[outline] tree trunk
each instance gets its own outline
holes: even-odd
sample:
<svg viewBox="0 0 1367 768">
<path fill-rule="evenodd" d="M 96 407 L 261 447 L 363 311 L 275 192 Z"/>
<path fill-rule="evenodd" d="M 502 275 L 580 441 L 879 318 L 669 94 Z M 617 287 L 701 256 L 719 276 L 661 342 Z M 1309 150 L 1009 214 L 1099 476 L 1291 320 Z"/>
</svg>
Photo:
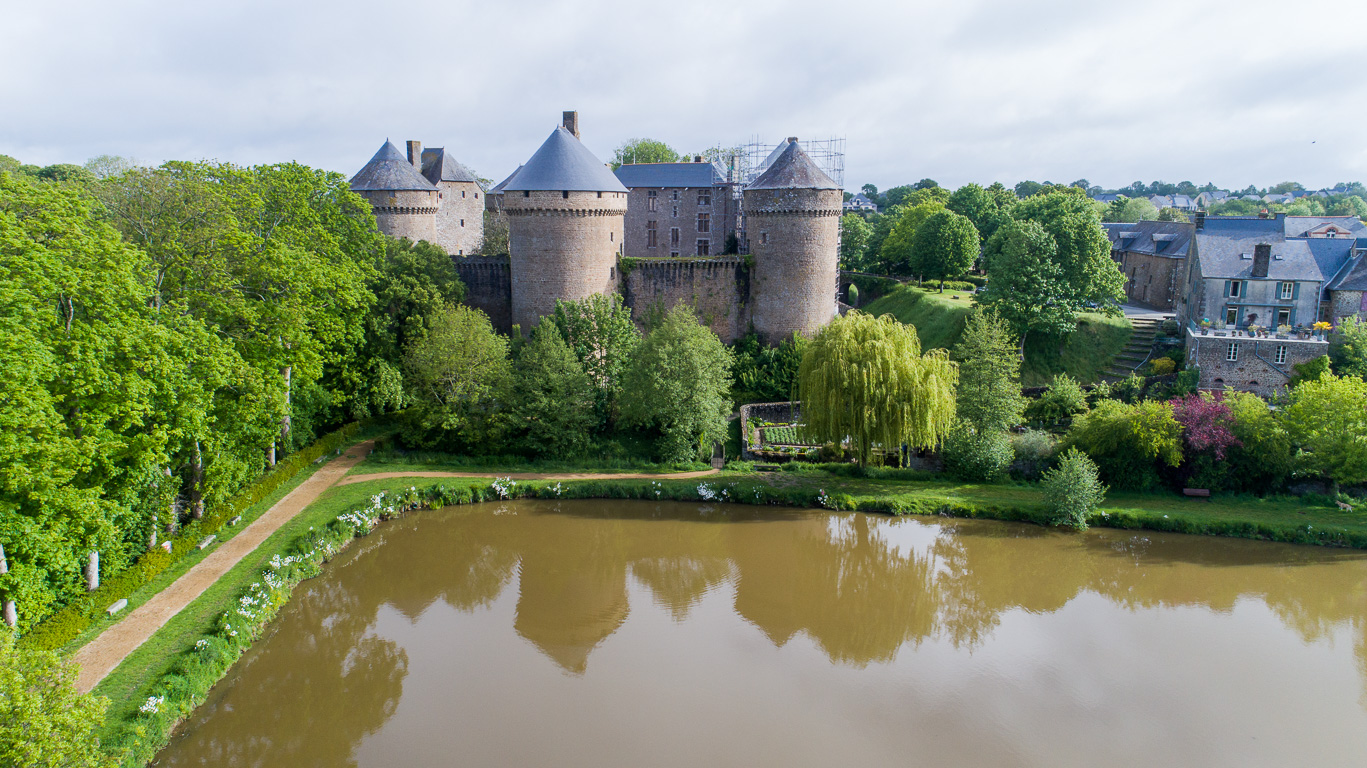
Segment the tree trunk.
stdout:
<svg viewBox="0 0 1367 768">
<path fill-rule="evenodd" d="M 276 465 L 276 443 L 272 442 L 269 447 L 267 455 L 268 466 L 273 467 Z"/>
<path fill-rule="evenodd" d="M 192 473 L 191 512 L 194 519 L 202 519 L 204 510 L 203 491 L 203 461 L 200 443 L 197 439 L 194 443 Z"/>
<path fill-rule="evenodd" d="M 285 413 L 282 419 L 280 442 L 283 446 L 288 446 L 292 426 L 291 422 L 292 404 L 292 366 L 285 366 L 281 371 L 284 382 L 286 399 L 285 406 Z"/>
<path fill-rule="evenodd" d="M 17 612 L 15 600 L 7 600 L 4 604 L 3 611 L 3 620 L 6 625 L 12 629 L 17 626 Z"/>
<path fill-rule="evenodd" d="M 100 583 L 99 574 L 99 556 L 97 551 L 90 551 L 85 573 L 86 581 L 86 588 L 88 592 L 92 592 L 98 589 Z"/>
</svg>

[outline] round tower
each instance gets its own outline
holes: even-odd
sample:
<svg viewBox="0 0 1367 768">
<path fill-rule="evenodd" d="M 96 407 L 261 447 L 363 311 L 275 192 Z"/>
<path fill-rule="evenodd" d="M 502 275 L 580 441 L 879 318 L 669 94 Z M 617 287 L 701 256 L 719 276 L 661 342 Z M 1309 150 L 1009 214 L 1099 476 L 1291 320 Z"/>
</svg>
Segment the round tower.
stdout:
<svg viewBox="0 0 1367 768">
<path fill-rule="evenodd" d="M 751 322 L 764 343 L 774 345 L 796 332 L 811 336 L 837 315 L 839 231 L 838 226 L 844 196 L 836 183 L 825 174 L 798 145 L 796 138 L 789 138 L 772 165 L 743 191 L 747 238 L 753 265 L 751 275 Z"/>
<path fill-rule="evenodd" d="M 612 172 L 565 127 L 558 127 L 520 170 L 502 188 L 502 209 L 508 215 L 512 321 L 526 334 L 543 317 L 553 312 L 557 300 L 579 300 L 594 294 L 612 294 L 617 288 L 616 266 L 622 242 L 628 192 Z"/>
<path fill-rule="evenodd" d="M 421 147 L 417 145 L 415 159 L 411 161 L 387 140 L 373 158 L 350 180 L 350 188 L 365 198 L 372 205 L 380 232 L 393 237 L 437 243 L 436 219 L 439 206 L 439 190 L 420 173 Z"/>
</svg>

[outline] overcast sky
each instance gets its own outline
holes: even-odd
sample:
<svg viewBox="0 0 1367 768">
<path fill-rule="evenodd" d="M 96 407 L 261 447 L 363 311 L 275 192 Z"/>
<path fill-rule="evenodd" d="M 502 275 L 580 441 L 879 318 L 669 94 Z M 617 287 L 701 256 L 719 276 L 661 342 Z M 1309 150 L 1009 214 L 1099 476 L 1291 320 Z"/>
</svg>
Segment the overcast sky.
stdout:
<svg viewBox="0 0 1367 768">
<path fill-rule="evenodd" d="M 1260 187 L 1291 178 L 1312 187 L 1367 178 L 1367 78 L 1361 51 L 1367 4 L 1359 0 L 1115 2 L 1096 0 L 956 0 L 836 3 L 727 1 L 531 2 L 524 0 L 411 0 L 403 4 L 239 0 L 231 3 L 0 0 L 0 152 L 40 165 L 114 153 L 152 164 L 170 159 L 213 159 L 249 164 L 294 160 L 352 175 L 387 137 L 446 147 L 481 175 L 499 181 L 532 154 L 569 108 L 579 110 L 584 142 L 602 159 L 629 137 L 655 137 L 684 152 L 751 139 L 846 137 L 846 187 L 888 187 L 929 177 L 950 188 L 969 182 L 1088 179 L 1107 188 L 1156 179 Z"/>
</svg>

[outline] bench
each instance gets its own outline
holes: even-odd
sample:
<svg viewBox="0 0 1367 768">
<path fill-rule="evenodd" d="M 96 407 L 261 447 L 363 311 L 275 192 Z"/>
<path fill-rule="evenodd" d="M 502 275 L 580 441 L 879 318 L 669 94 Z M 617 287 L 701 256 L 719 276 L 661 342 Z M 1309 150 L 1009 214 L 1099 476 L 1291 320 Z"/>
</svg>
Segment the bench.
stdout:
<svg viewBox="0 0 1367 768">
<path fill-rule="evenodd" d="M 1183 488 L 1183 495 L 1189 497 L 1196 497 L 1209 498 L 1211 494 L 1209 489 L 1187 488 Z"/>
<path fill-rule="evenodd" d="M 197 547 L 199 550 L 203 550 L 212 544 L 216 539 L 216 534 L 210 534 L 200 541 Z"/>
</svg>

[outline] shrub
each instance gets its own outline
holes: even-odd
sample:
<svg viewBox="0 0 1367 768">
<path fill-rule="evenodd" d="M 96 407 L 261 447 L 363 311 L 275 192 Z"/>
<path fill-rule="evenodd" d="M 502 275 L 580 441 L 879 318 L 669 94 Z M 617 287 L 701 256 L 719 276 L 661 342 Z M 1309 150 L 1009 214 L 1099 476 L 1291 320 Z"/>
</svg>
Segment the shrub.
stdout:
<svg viewBox="0 0 1367 768">
<path fill-rule="evenodd" d="M 1066 447 L 1080 449 L 1098 464 L 1104 478 L 1117 487 L 1146 491 L 1160 485 L 1159 466 L 1177 467 L 1182 459 L 1182 428 L 1174 417 L 1172 409 L 1166 402 L 1147 401 L 1132 405 L 1105 400 L 1095 409 L 1075 421 L 1067 437 Z"/>
<path fill-rule="evenodd" d="M 1042 486 L 1046 502 L 1053 515 L 1052 524 L 1080 529 L 1086 529 L 1088 516 L 1104 501 L 1106 488 L 1098 479 L 1098 467 L 1090 458 L 1075 449 L 1070 449 L 1060 460 L 1058 466 L 1044 475 Z"/>
<path fill-rule="evenodd" d="M 107 703 L 105 699 L 78 693 L 74 686 L 78 671 L 76 665 L 65 661 L 51 651 L 16 647 L 14 633 L 0 628 L 0 764 L 17 768 L 48 766 L 109 766 L 113 762 L 102 755 L 95 729 L 101 724 Z"/>
<path fill-rule="evenodd" d="M 989 482 L 999 478 L 1009 466 L 1013 458 L 1013 452 L 1010 440 L 1004 432 L 999 431 L 979 430 L 961 421 L 950 433 L 945 441 L 942 454 L 946 471 L 952 476 L 960 480 L 970 482 Z"/>
<path fill-rule="evenodd" d="M 1012 441 L 1015 458 L 1024 461 L 1036 462 L 1048 460 L 1053 457 L 1056 447 L 1055 439 L 1047 431 L 1028 429 L 1014 437 Z"/>
<path fill-rule="evenodd" d="M 1131 404 L 1141 400 L 1145 389 L 1145 379 L 1134 374 L 1132 374 L 1125 379 L 1111 385 L 1112 398 L 1121 402 Z"/>
<path fill-rule="evenodd" d="M 1054 423 L 1079 413 L 1085 412 L 1088 408 L 1086 396 L 1077 382 L 1066 374 L 1058 374 L 1043 394 L 1026 408 L 1027 418 L 1035 422 Z"/>
<path fill-rule="evenodd" d="M 1165 356 L 1150 361 L 1149 366 L 1151 375 L 1158 376 L 1167 375 L 1176 371 L 1176 363 L 1170 358 Z"/>
</svg>

